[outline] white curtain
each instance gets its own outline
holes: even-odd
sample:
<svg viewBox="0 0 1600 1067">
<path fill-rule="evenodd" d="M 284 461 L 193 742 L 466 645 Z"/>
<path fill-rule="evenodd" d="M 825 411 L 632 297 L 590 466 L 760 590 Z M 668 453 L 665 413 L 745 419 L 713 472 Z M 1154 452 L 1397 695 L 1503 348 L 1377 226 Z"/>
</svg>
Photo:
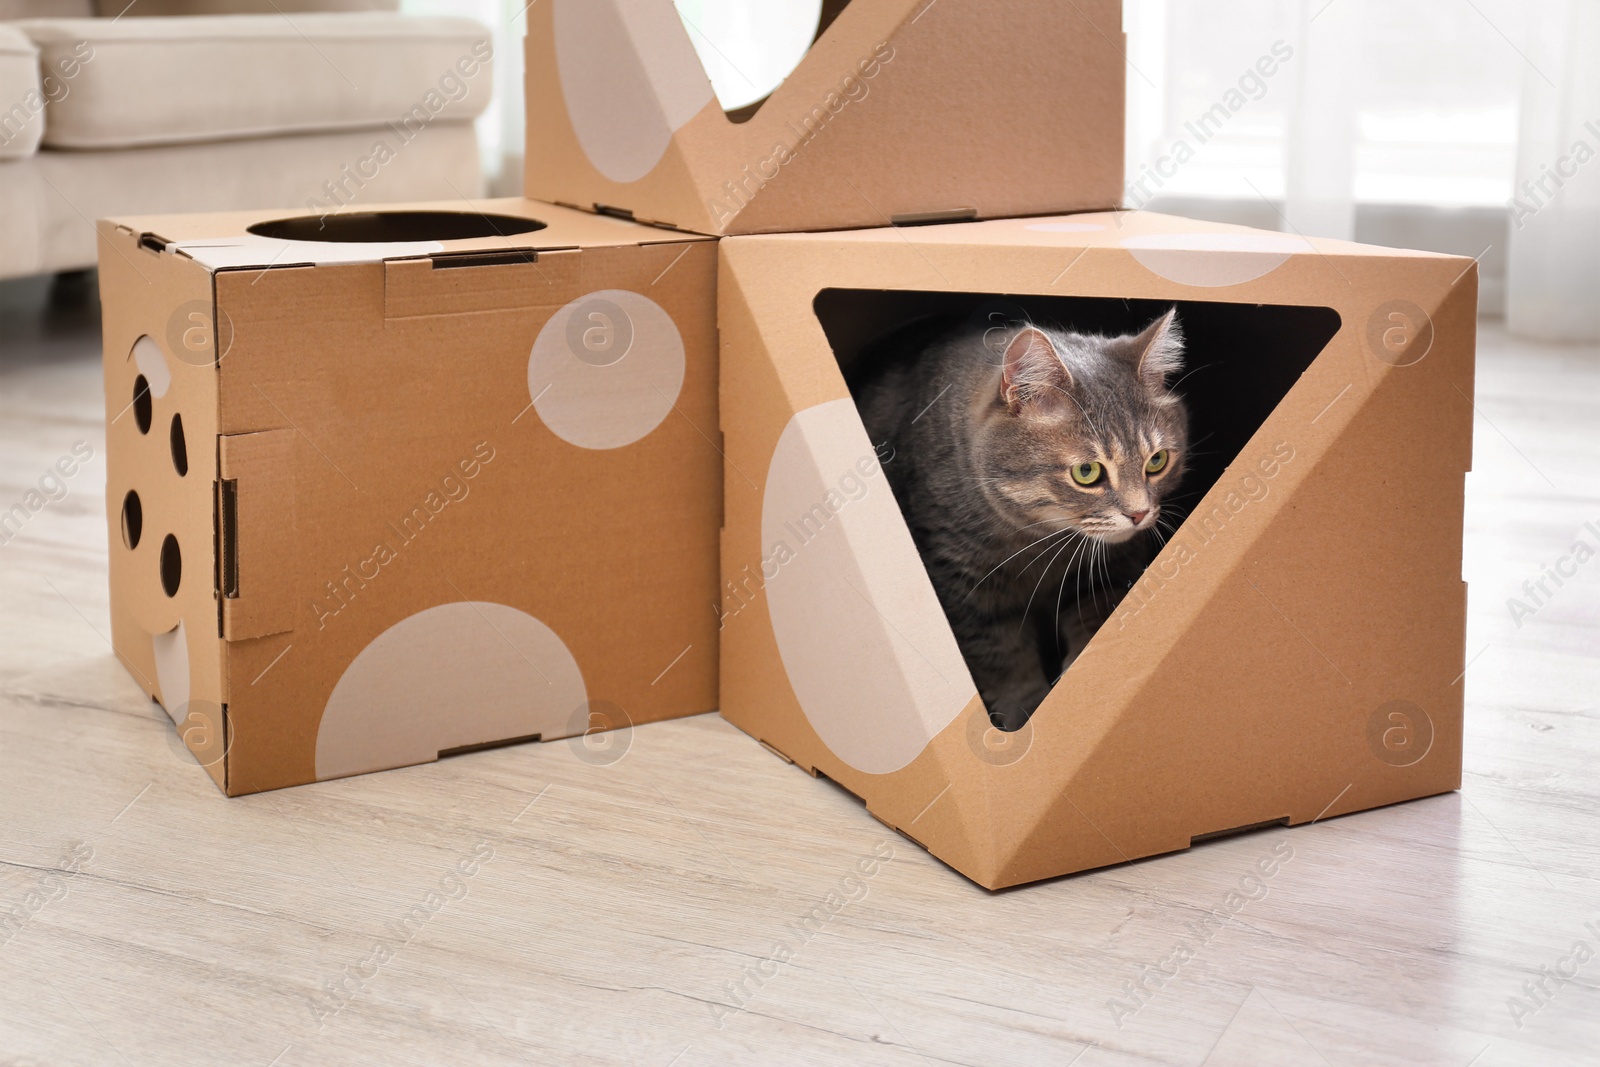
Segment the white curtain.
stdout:
<svg viewBox="0 0 1600 1067">
<path fill-rule="evenodd" d="M 1353 5 L 1344 11 L 1326 8 L 1327 0 L 1298 0 L 1293 12 L 1295 52 L 1285 90 L 1289 94 L 1287 127 L 1284 138 L 1283 212 L 1286 230 L 1350 240 L 1355 238 L 1355 194 L 1359 101 L 1351 86 L 1360 73 L 1363 42 Z"/>
<path fill-rule="evenodd" d="M 1429 214 L 1428 234 L 1438 238 L 1442 207 L 1458 213 L 1462 236 L 1445 250 L 1483 256 L 1486 266 L 1506 270 L 1507 312 L 1512 330 L 1551 339 L 1600 338 L 1600 161 L 1588 163 L 1600 150 L 1600 0 L 1125 0 L 1125 24 L 1130 35 L 1128 157 L 1130 205 L 1158 201 L 1213 205 L 1206 213 L 1318 236 L 1355 237 L 1359 212 L 1400 222 L 1391 233 L 1363 232 L 1363 239 L 1416 243 L 1404 220 Z M 1538 210 L 1519 212 L 1516 194 L 1523 181 L 1532 181 Z M 1500 310 L 1499 288 L 1485 284 L 1484 311 Z"/>
<path fill-rule="evenodd" d="M 1530 6 L 1527 69 L 1523 73 L 1515 182 L 1511 197 L 1510 261 L 1506 322 L 1513 332 L 1549 340 L 1600 340 L 1600 157 L 1600 5 L 1593 0 L 1546 0 Z"/>
</svg>

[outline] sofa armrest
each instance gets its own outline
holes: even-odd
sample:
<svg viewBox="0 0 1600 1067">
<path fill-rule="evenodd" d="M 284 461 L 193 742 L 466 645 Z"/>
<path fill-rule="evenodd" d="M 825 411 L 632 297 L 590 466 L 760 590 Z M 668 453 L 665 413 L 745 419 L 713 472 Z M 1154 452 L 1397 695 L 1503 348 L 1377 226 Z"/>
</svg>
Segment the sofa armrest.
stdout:
<svg viewBox="0 0 1600 1067">
<path fill-rule="evenodd" d="M 45 109 L 48 99 L 41 78 L 39 49 L 28 37 L 11 27 L 0 22 L 0 160 L 27 157 L 37 150 L 45 127 Z"/>
<path fill-rule="evenodd" d="M 128 17 L 260 14 L 317 12 L 398 11 L 399 0 L 274 0 L 139 0 L 130 7 L 129 0 L 95 0 L 95 13 L 102 17 L 117 17 L 125 12 Z"/>
<path fill-rule="evenodd" d="M 410 17 L 380 13 L 176 17 L 172 18 L 24 20 L 12 24 L 38 45 L 45 70 L 58 60 L 76 59 L 75 76 L 64 80 L 65 92 L 51 103 L 42 141 L 47 149 L 112 149 L 363 128 L 413 132 L 435 122 L 471 120 L 483 111 L 492 96 L 492 34 L 472 18 Z"/>
</svg>

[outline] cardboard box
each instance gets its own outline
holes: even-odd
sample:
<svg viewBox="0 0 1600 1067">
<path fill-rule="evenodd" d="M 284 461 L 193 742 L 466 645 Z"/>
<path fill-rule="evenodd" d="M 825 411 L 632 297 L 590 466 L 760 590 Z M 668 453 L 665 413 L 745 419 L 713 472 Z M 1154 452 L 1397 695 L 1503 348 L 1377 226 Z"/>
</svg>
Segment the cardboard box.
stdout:
<svg viewBox="0 0 1600 1067">
<path fill-rule="evenodd" d="M 1050 4 L 1021 0 L 982 4 L 895 0 L 829 0 L 822 4 L 819 36 L 789 77 L 762 102 L 732 113 L 724 112 L 673 0 L 558 0 L 529 8 L 526 44 L 527 146 L 524 190 L 527 196 L 712 235 L 879 226 L 913 220 L 1004 217 L 1116 207 L 1122 199 L 1125 55 L 1119 0 Z M 720 57 L 719 26 L 698 26 L 706 48 Z"/>
<path fill-rule="evenodd" d="M 115 650 L 135 677 L 172 715 L 186 742 L 229 796 L 431 760 L 448 752 L 505 741 L 561 737 L 714 709 L 716 689 L 715 587 L 721 463 L 716 448 L 714 242 L 522 200 L 397 206 L 384 212 L 290 219 L 268 212 L 112 220 L 99 224 L 107 400 L 111 602 Z"/>
<path fill-rule="evenodd" d="M 1188 847 L 1195 839 L 1264 824 L 1297 824 L 1459 787 L 1466 591 L 1461 575 L 1464 473 L 1470 464 L 1476 283 L 1473 261 L 1129 212 L 822 234 L 726 238 L 720 248 L 721 409 L 726 451 L 721 702 L 723 715 L 774 751 L 860 797 L 872 814 L 981 885 L 998 888 Z M 993 730 L 840 371 L 883 330 L 935 312 L 1014 322 L 1024 314 L 1114 334 L 1142 328 L 1175 303 L 1188 337 L 1192 513 L 1020 732 Z"/>
</svg>

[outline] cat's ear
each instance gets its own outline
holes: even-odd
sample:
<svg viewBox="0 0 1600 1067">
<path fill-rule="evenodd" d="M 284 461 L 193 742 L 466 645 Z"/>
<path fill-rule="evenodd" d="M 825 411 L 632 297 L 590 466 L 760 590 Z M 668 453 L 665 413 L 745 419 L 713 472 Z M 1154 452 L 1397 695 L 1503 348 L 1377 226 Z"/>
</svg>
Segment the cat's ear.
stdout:
<svg viewBox="0 0 1600 1067">
<path fill-rule="evenodd" d="M 1066 391 L 1072 387 L 1071 376 L 1047 334 L 1031 325 L 1022 328 L 1009 342 L 1005 351 L 1001 388 L 1001 399 L 1014 414 L 1026 410 L 1037 413 L 1047 413 L 1057 410 L 1066 403 Z"/>
<path fill-rule="evenodd" d="M 1142 383 L 1153 392 L 1163 391 L 1175 373 L 1182 369 L 1184 339 L 1181 326 L 1176 317 L 1177 310 L 1175 305 L 1132 340 L 1131 347 L 1136 357 L 1136 371 Z"/>
</svg>

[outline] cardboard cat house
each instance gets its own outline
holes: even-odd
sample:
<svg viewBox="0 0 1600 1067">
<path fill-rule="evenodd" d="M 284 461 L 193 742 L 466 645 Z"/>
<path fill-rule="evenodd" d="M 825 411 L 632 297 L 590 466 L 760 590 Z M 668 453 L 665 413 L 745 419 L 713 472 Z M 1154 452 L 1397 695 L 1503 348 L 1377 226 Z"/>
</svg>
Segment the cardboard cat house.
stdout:
<svg viewBox="0 0 1600 1067">
<path fill-rule="evenodd" d="M 776 753 L 862 798 L 870 812 L 979 884 L 998 888 L 1189 847 L 1197 839 L 1267 824 L 1299 824 L 1459 787 L 1466 590 L 1461 573 L 1464 474 L 1470 464 L 1476 283 L 1473 261 L 1131 212 L 823 234 L 735 237 L 721 242 L 719 319 L 725 349 L 720 401 L 727 459 L 722 557 L 722 714 Z M 884 330 L 931 315 L 1040 320 L 1111 334 L 1139 329 L 1176 304 L 1190 343 L 1185 395 L 1194 445 L 1186 519 L 1020 732 L 992 728 L 883 472 L 894 456 L 867 437 L 842 373 Z"/>
<path fill-rule="evenodd" d="M 714 242 L 521 200 L 398 206 L 382 212 L 297 218 L 270 212 L 114 220 L 100 223 L 112 632 L 117 654 L 229 796 L 436 759 L 442 754 L 514 740 L 551 739 L 711 710 L 716 704 L 715 539 L 720 509 L 720 458 L 712 442 L 716 421 Z"/>
<path fill-rule="evenodd" d="M 826 0 L 818 5 L 816 40 L 781 85 L 760 101 L 728 113 L 716 97 L 701 54 L 737 65 L 748 61 L 717 25 L 701 25 L 668 0 L 555 0 L 530 7 L 526 43 L 527 145 L 524 192 L 530 197 L 708 234 L 821 230 L 944 218 L 991 218 L 1115 207 L 1122 199 L 1125 47 L 1118 0 L 1049 4 L 1018 0 L 982 4 L 895 0 Z"/>
</svg>

